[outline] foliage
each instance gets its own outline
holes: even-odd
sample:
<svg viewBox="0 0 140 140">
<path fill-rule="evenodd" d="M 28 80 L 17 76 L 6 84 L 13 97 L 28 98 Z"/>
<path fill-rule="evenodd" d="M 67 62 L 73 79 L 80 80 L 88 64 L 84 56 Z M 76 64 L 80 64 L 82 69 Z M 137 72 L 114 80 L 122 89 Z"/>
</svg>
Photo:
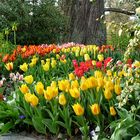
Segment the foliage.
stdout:
<svg viewBox="0 0 140 140">
<path fill-rule="evenodd" d="M 113 56 L 117 55 L 112 46 L 106 46 L 98 47 L 95 45 L 87 45 L 87 46 L 72 43 L 68 44 L 65 44 L 61 46 L 51 45 L 33 46 L 35 45 L 25 46 L 17 46 L 12 53 L 2 57 L 2 68 L 3 74 L 7 81 L 1 80 L 1 89 L 5 87 L 7 83 L 11 83 L 12 91 L 10 95 L 5 91 L 2 92 L 4 97 L 8 97 L 7 100 L 12 101 L 16 108 L 18 117 L 20 113 L 24 117 L 18 121 L 20 125 L 27 125 L 34 128 L 38 132 L 43 134 L 50 133 L 53 135 L 57 135 L 59 133 L 67 133 L 68 137 L 71 137 L 76 134 L 83 136 L 83 139 L 88 139 L 90 135 L 90 132 L 94 132 L 95 136 L 101 139 L 105 137 L 110 138 L 120 134 L 121 129 L 119 128 L 119 134 L 117 133 L 118 129 L 114 130 L 115 127 L 109 128 L 110 124 L 118 125 L 118 120 L 123 120 L 121 114 L 123 111 L 119 109 L 120 104 L 120 100 L 125 100 L 127 96 L 126 104 L 122 108 L 130 110 L 132 104 L 139 108 L 138 99 L 139 95 L 138 91 L 134 97 L 132 92 L 125 93 L 126 87 L 128 90 L 128 86 L 134 86 L 136 92 L 136 89 L 134 82 L 139 82 L 139 72 L 140 62 L 138 61 L 124 63 L 118 60 Z M 130 113 L 130 117 L 127 121 L 133 124 L 138 116 Z M 136 127 L 133 125 L 125 127 L 126 123 L 122 125 L 122 131 L 127 131 L 131 127 Z M 6 131 L 14 129 L 15 125 L 10 129 L 9 125 L 9 121 L 7 121 L 9 129 Z M 137 131 L 131 135 L 136 136 L 137 135 Z M 135 79 L 132 83 L 130 82 L 131 78 Z M 133 96 L 128 97 L 128 93 Z M 3 103 L 8 104 L 4 101 L 0 101 Z M 98 128 L 98 132 L 96 132 L 96 128 Z M 15 120 L 11 119 L 13 123 Z M 127 128 L 124 130 L 123 127 Z"/>
<path fill-rule="evenodd" d="M 43 0 L 39 2 L 35 1 L 32 2 L 28 1 L 10 0 L 6 0 L 8 1 L 4 1 L 0 2 L 0 14 L 1 12 L 0 21 L 0 31 L 8 27 L 10 29 L 9 32 L 9 37 L 11 42 L 15 43 L 15 40 L 12 35 L 16 33 L 11 29 L 13 23 L 16 23 L 17 29 L 16 34 L 17 32 L 17 44 L 35 44 L 52 43 L 56 43 L 60 42 L 62 37 L 63 37 L 65 31 L 66 21 L 66 17 L 64 17 L 58 8 L 54 5 L 54 1 L 47 0 Z"/>
</svg>

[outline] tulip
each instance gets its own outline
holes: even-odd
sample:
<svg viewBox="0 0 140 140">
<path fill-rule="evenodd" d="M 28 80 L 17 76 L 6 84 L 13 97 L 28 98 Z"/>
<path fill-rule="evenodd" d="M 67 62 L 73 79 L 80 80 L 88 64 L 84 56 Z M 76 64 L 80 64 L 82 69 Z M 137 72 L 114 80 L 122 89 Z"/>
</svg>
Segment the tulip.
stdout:
<svg viewBox="0 0 140 140">
<path fill-rule="evenodd" d="M 24 96 L 26 102 L 30 102 L 31 101 L 30 98 L 32 94 L 30 93 L 25 93 Z"/>
<path fill-rule="evenodd" d="M 41 64 L 44 65 L 45 65 L 45 61 L 43 60 L 41 60 Z"/>
<path fill-rule="evenodd" d="M 94 105 L 90 106 L 92 114 L 95 115 L 99 115 L 100 113 L 100 108 L 99 104 L 95 103 L 97 104 L 92 104 Z"/>
<path fill-rule="evenodd" d="M 52 81 L 51 83 L 51 87 L 57 87 L 57 85 L 56 81 Z"/>
<path fill-rule="evenodd" d="M 80 116 L 84 114 L 84 109 L 78 102 L 76 105 L 75 103 L 72 107 L 74 111 L 77 116 Z"/>
<path fill-rule="evenodd" d="M 95 71 L 94 74 L 95 77 L 98 78 L 103 78 L 103 75 L 101 71 Z"/>
<path fill-rule="evenodd" d="M 94 60 L 92 60 L 92 65 L 95 66 L 96 66 L 96 61 Z"/>
<path fill-rule="evenodd" d="M 90 60 L 90 56 L 87 54 L 85 54 L 84 57 L 85 61 L 86 61 Z"/>
<path fill-rule="evenodd" d="M 38 97 L 33 94 L 30 96 L 30 103 L 33 107 L 37 105 L 39 101 Z"/>
<path fill-rule="evenodd" d="M 56 64 L 56 60 L 52 60 L 51 65 L 52 69 L 53 68 L 55 67 L 57 63 Z"/>
<path fill-rule="evenodd" d="M 26 48 L 24 47 L 20 50 L 24 53 L 26 50 Z"/>
<path fill-rule="evenodd" d="M 47 61 L 45 65 L 42 65 L 44 71 L 49 71 L 50 67 L 50 63 L 48 62 Z"/>
<path fill-rule="evenodd" d="M 80 92 L 78 88 L 74 88 L 69 90 L 70 94 L 73 98 L 79 98 L 80 96 Z"/>
<path fill-rule="evenodd" d="M 75 80 L 75 75 L 72 73 L 70 73 L 69 76 L 69 80 Z"/>
<path fill-rule="evenodd" d="M 66 103 L 67 102 L 64 94 L 60 94 L 59 97 L 59 104 L 64 106 Z"/>
<path fill-rule="evenodd" d="M 88 80 L 80 82 L 80 89 L 83 90 L 83 91 L 88 89 L 89 87 L 88 82 L 85 82 Z"/>
<path fill-rule="evenodd" d="M 60 55 L 58 54 L 56 54 L 56 58 L 59 59 L 60 57 Z"/>
<path fill-rule="evenodd" d="M 44 84 L 43 86 L 42 82 L 37 82 L 37 85 L 35 85 L 35 88 L 38 94 L 40 94 L 40 95 L 44 93 Z"/>
<path fill-rule="evenodd" d="M 86 82 L 88 86 L 88 88 L 93 88 L 97 86 L 97 81 L 95 77 L 92 76 L 90 77 L 86 80 Z"/>
<path fill-rule="evenodd" d="M 32 84 L 33 80 L 33 76 L 31 75 L 24 77 L 25 82 L 28 84 Z"/>
<path fill-rule="evenodd" d="M 113 106 L 111 106 L 110 109 L 110 114 L 111 116 L 115 116 L 116 114 L 116 112 Z"/>
<path fill-rule="evenodd" d="M 70 88 L 70 82 L 67 80 L 60 80 L 62 81 L 58 81 L 58 85 L 60 90 L 63 91 L 68 92 Z"/>
<path fill-rule="evenodd" d="M 104 79 L 102 78 L 97 78 L 98 87 L 100 88 L 104 86 Z"/>
<path fill-rule="evenodd" d="M 115 92 L 118 96 L 119 95 L 121 94 L 121 90 L 122 90 L 119 84 L 116 84 L 114 87 Z"/>
<path fill-rule="evenodd" d="M 112 81 L 110 80 L 108 81 L 106 81 L 105 84 L 105 88 L 110 89 L 111 92 L 114 88 L 114 85 Z"/>
<path fill-rule="evenodd" d="M 112 76 L 112 71 L 111 70 L 107 70 L 106 74 L 107 72 L 107 76 Z"/>
<path fill-rule="evenodd" d="M 26 84 L 22 84 L 20 88 L 19 86 L 20 91 L 24 94 L 29 92 L 29 89 L 27 85 Z"/>
<path fill-rule="evenodd" d="M 25 72 L 28 70 L 28 64 L 27 63 L 23 63 L 23 65 L 20 65 L 20 69 Z"/>
<path fill-rule="evenodd" d="M 50 100 L 54 97 L 56 97 L 58 94 L 58 89 L 59 88 L 55 87 L 48 86 L 46 91 L 45 89 L 44 92 L 45 99 Z"/>
<path fill-rule="evenodd" d="M 77 80 L 75 80 L 71 82 L 71 88 L 79 88 L 79 84 Z"/>
<path fill-rule="evenodd" d="M 44 95 L 45 99 L 49 101 L 50 100 L 54 97 L 52 96 L 50 91 L 49 93 L 47 90 L 46 90 L 44 90 Z"/>
<path fill-rule="evenodd" d="M 103 61 L 104 59 L 104 58 L 103 54 L 98 54 L 97 58 L 98 58 L 99 61 Z"/>
<path fill-rule="evenodd" d="M 10 62 L 5 65 L 5 66 L 8 71 L 14 70 L 13 69 L 13 64 L 14 63 Z"/>
<path fill-rule="evenodd" d="M 109 89 L 105 89 L 104 94 L 105 98 L 108 100 L 110 100 L 112 98 L 112 94 L 110 90 Z"/>
</svg>

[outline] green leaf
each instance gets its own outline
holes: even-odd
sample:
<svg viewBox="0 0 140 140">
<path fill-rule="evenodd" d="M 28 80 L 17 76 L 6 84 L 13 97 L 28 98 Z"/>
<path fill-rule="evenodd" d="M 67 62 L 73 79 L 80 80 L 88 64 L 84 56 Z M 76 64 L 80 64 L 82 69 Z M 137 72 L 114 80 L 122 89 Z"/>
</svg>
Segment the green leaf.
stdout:
<svg viewBox="0 0 140 140">
<path fill-rule="evenodd" d="M 33 125 L 38 132 L 44 134 L 46 134 L 46 128 L 44 124 L 42 122 L 42 118 L 35 116 L 33 116 L 32 119 Z"/>
<path fill-rule="evenodd" d="M 57 121 L 58 124 L 65 128 L 66 128 L 66 126 L 63 122 L 59 121 Z"/>
<path fill-rule="evenodd" d="M 51 133 L 56 134 L 58 131 L 57 122 L 58 121 L 54 122 L 50 119 L 43 119 L 42 122 L 46 127 L 47 125 L 47 127 Z"/>
<path fill-rule="evenodd" d="M 136 135 L 138 136 L 133 137 L 131 140 L 140 140 L 140 135 Z"/>
<path fill-rule="evenodd" d="M 7 132 L 12 128 L 15 126 L 13 122 L 8 122 L 1 127 L 1 131 L 0 134 L 3 134 Z"/>
<path fill-rule="evenodd" d="M 23 122 L 29 125 L 33 125 L 32 120 L 31 119 L 27 119 L 27 118 L 23 120 Z"/>
</svg>

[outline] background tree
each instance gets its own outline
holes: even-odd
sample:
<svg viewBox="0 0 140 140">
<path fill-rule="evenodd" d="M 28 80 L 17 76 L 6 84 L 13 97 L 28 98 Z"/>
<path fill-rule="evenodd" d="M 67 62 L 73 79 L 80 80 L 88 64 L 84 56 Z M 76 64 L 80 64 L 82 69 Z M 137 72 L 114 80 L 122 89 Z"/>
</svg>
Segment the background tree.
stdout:
<svg viewBox="0 0 140 140">
<path fill-rule="evenodd" d="M 105 44 L 106 40 L 106 31 L 105 26 L 100 18 L 103 14 L 104 16 L 104 0 L 97 0 L 93 1 L 87 0 L 61 0 L 59 1 L 60 6 L 63 11 L 65 15 L 69 16 L 69 29 L 68 38 L 67 36 L 68 41 L 71 41 L 79 43 L 88 44 L 99 44 L 97 45 Z"/>
</svg>

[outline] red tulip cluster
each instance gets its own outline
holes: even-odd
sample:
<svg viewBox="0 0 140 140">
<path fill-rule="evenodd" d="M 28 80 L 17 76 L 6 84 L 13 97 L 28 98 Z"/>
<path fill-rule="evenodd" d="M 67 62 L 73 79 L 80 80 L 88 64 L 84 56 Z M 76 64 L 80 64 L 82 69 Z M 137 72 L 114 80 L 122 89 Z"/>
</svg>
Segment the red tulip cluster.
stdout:
<svg viewBox="0 0 140 140">
<path fill-rule="evenodd" d="M 72 63 L 73 61 L 74 71 L 76 76 L 80 77 L 84 75 L 84 73 L 88 71 L 93 68 L 92 61 L 91 60 L 84 62 L 80 62 L 80 64 L 79 66 L 77 60 L 73 60 Z"/>
</svg>

